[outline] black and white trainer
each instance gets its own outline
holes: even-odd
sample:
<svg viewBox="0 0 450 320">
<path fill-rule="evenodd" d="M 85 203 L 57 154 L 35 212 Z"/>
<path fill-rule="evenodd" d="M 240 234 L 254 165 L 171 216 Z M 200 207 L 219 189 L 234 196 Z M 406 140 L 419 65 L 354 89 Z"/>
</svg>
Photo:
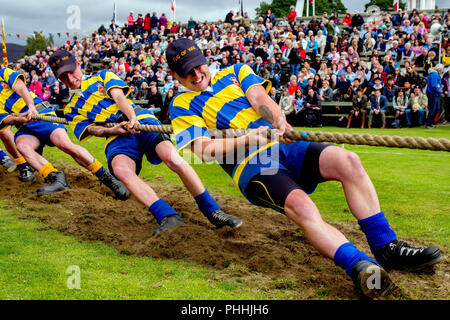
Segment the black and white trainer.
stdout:
<svg viewBox="0 0 450 320">
<path fill-rule="evenodd" d="M 7 172 L 10 173 L 14 171 L 17 167 L 14 161 L 8 156 L 4 156 L 0 161 L 0 165 L 4 167 Z"/>
<path fill-rule="evenodd" d="M 27 165 L 23 167 L 19 167 L 19 179 L 23 182 L 30 182 L 35 180 L 35 178 L 34 169 L 29 165 Z"/>
<path fill-rule="evenodd" d="M 153 236 L 162 231 L 165 230 L 171 229 L 176 227 L 185 225 L 186 224 L 179 215 L 175 214 L 176 215 L 172 215 L 168 216 L 161 220 L 159 227 L 153 232 Z"/>
<path fill-rule="evenodd" d="M 351 277 L 357 289 L 364 295 L 372 299 L 381 298 L 388 295 L 398 288 L 390 278 L 386 270 L 378 264 L 372 261 L 361 260 L 355 264 L 352 268 Z"/>
<path fill-rule="evenodd" d="M 206 216 L 210 222 L 216 226 L 218 228 L 224 227 L 225 226 L 229 226 L 233 228 L 238 228 L 242 225 L 242 221 L 238 218 L 234 216 L 230 215 L 226 213 L 221 209 L 218 209 L 211 214 Z"/>
<path fill-rule="evenodd" d="M 439 248 L 435 246 L 425 247 L 420 247 L 412 246 L 403 241 L 398 241 L 396 240 L 387 244 L 381 249 L 375 252 L 374 253 L 376 260 L 387 270 L 395 269 L 399 270 L 418 271 L 438 263 L 444 259 L 443 255 L 441 253 Z"/>
</svg>

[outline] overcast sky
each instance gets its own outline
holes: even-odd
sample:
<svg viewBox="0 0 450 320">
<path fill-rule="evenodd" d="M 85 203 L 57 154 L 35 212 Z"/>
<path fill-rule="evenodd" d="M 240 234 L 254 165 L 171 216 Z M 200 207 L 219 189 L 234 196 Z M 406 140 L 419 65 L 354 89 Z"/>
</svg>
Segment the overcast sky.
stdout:
<svg viewBox="0 0 450 320">
<path fill-rule="evenodd" d="M 43 31 L 47 37 L 49 33 L 54 34 L 57 43 L 67 39 L 66 32 L 70 32 L 70 39 L 75 31 L 82 35 L 96 29 L 103 23 L 108 26 L 112 17 L 114 0 L 30 0 L 20 0 L 20 6 L 15 0 L 0 0 L 0 15 L 4 20 L 6 32 L 13 35 L 7 38 L 7 43 L 14 43 L 25 44 L 24 34 L 32 34 L 34 30 Z M 186 22 L 190 16 L 197 20 L 217 21 L 219 19 L 224 19 L 227 12 L 233 8 L 236 12 L 239 8 L 239 0 L 176 0 L 176 20 Z M 172 0 L 116 0 L 117 8 L 117 19 L 122 26 L 130 10 L 138 13 L 157 12 L 158 16 L 164 12 L 169 19 L 173 18 L 170 9 Z M 255 9 L 263 1 L 259 0 L 244 0 L 244 11 L 249 12 L 250 17 L 255 17 Z M 342 0 L 349 11 L 358 10 L 363 11 L 365 0 L 360 1 L 354 0 Z M 77 19 L 71 19 L 78 9 L 80 13 L 80 22 L 78 30 Z M 437 5 L 444 5 L 448 0 L 436 0 Z M 61 35 L 61 39 L 56 35 L 59 31 Z M 15 36 L 20 33 L 20 40 Z"/>
</svg>

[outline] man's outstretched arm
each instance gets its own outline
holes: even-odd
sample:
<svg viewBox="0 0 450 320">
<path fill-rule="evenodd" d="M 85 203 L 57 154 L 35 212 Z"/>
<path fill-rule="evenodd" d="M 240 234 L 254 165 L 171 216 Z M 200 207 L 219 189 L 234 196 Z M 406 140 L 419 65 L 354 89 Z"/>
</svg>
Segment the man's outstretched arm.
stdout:
<svg viewBox="0 0 450 320">
<path fill-rule="evenodd" d="M 23 81 L 19 78 L 18 78 L 12 89 L 23 99 L 28 107 L 29 110 L 26 114 L 28 120 L 30 121 L 32 115 L 37 115 L 38 113 L 34 104 L 34 101 L 28 89 Z"/>
</svg>

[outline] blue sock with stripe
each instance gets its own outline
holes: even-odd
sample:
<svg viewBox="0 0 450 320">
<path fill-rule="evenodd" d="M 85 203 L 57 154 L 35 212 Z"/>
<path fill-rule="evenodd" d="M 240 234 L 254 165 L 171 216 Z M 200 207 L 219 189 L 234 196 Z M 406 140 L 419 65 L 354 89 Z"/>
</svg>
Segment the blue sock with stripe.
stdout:
<svg viewBox="0 0 450 320">
<path fill-rule="evenodd" d="M 178 215 L 178 213 L 166 202 L 162 199 L 160 199 L 155 202 L 149 207 L 149 211 L 153 214 L 159 224 L 165 217 L 173 215 Z"/>
<path fill-rule="evenodd" d="M 102 166 L 96 173 L 95 171 L 95 175 L 98 177 L 102 177 L 101 176 L 103 173 L 104 169 Z"/>
<path fill-rule="evenodd" d="M 361 260 L 377 262 L 371 258 L 364 252 L 357 249 L 353 243 L 347 242 L 340 246 L 337 250 L 333 258 L 336 264 L 343 268 L 351 278 L 351 274 L 353 266 L 354 265 Z"/>
<path fill-rule="evenodd" d="M 195 200 L 201 212 L 206 216 L 211 215 L 212 213 L 220 208 L 219 204 L 216 201 L 209 193 L 206 189 L 203 193 L 199 195 L 194 197 Z"/>
<path fill-rule="evenodd" d="M 5 156 L 9 156 L 2 150 L 0 150 L 0 160 L 4 158 Z"/>
<path fill-rule="evenodd" d="M 367 218 L 363 219 L 358 222 L 363 232 L 365 233 L 367 240 L 372 252 L 374 252 L 380 249 L 387 244 L 397 239 L 395 232 L 390 228 L 388 221 L 385 217 L 383 212 L 379 212 L 379 213 Z"/>
</svg>

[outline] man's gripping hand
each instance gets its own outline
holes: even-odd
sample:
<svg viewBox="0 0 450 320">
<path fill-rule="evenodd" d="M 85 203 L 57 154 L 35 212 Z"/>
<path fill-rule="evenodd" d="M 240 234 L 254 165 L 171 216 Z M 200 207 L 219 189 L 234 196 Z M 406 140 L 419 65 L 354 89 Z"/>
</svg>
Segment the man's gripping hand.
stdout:
<svg viewBox="0 0 450 320">
<path fill-rule="evenodd" d="M 25 114 L 27 118 L 28 122 L 33 121 L 32 117 L 35 116 L 39 115 L 39 114 L 34 105 L 33 106 L 29 106 L 29 108 L 27 112 Z"/>
<path fill-rule="evenodd" d="M 278 133 L 277 134 L 279 135 L 280 143 L 281 143 L 285 144 L 294 142 L 296 140 L 292 140 L 286 137 L 283 137 L 287 130 L 288 131 L 292 131 L 293 129 L 292 127 L 287 121 L 283 115 L 282 115 L 276 119 L 273 124 L 276 129 L 278 129 Z"/>
</svg>

